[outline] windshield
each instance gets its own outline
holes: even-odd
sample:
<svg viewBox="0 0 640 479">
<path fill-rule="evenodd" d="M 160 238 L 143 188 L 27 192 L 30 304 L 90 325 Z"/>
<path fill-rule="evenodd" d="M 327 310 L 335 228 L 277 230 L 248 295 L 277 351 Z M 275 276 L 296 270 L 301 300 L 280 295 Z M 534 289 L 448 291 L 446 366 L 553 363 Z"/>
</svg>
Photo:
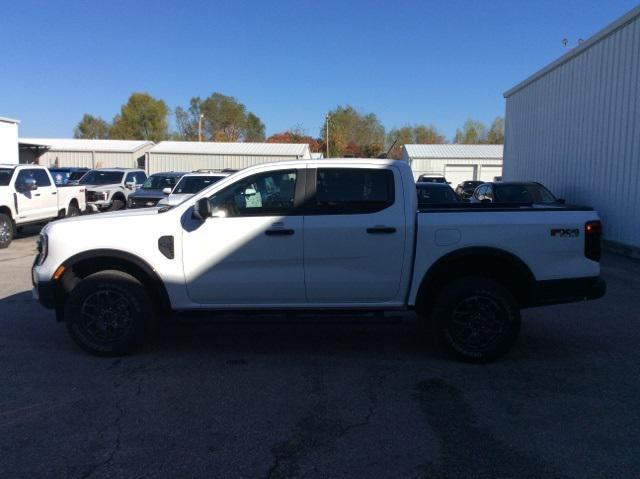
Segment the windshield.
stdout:
<svg viewBox="0 0 640 479">
<path fill-rule="evenodd" d="M 124 172 L 112 171 L 107 171 L 93 170 L 85 174 L 78 183 L 85 185 L 99 185 L 116 184 L 121 182 L 124 175 Z"/>
<path fill-rule="evenodd" d="M 547 189 L 540 185 L 532 184 L 514 184 L 509 185 L 494 185 L 495 197 L 495 202 L 510 203 L 555 203 L 557 200 Z"/>
<path fill-rule="evenodd" d="M 174 176 L 157 175 L 149 176 L 142 186 L 142 189 L 157 190 L 161 190 L 165 188 L 173 188 L 175 185 L 178 178 Z"/>
<path fill-rule="evenodd" d="M 182 178 L 172 192 L 172 194 L 194 194 L 224 178 L 224 176 L 187 176 Z"/>
<path fill-rule="evenodd" d="M 458 197 L 450 187 L 442 187 L 428 186 L 426 187 L 421 187 L 417 188 L 418 200 L 419 204 L 432 204 L 455 203 L 459 202 Z"/>
<path fill-rule="evenodd" d="M 9 168 L 0 168 L 0 186 L 8 186 L 11 179 L 13 173 L 13 169 Z"/>
</svg>

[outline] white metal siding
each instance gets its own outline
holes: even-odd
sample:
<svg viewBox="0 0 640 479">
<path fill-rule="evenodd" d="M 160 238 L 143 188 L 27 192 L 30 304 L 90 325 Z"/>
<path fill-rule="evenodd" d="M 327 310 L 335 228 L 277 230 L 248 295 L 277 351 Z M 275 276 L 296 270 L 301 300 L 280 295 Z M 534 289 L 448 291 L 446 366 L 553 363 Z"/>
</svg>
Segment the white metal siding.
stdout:
<svg viewBox="0 0 640 479">
<path fill-rule="evenodd" d="M 540 181 L 569 202 L 590 205 L 598 210 L 604 222 L 604 237 L 608 239 L 640 248 L 640 16 L 561 65 L 508 96 L 506 106 L 506 131 L 504 173 L 504 180 L 527 180 Z"/>
<path fill-rule="evenodd" d="M 162 153 L 148 152 L 148 159 L 147 170 L 149 174 L 161 172 L 178 171 L 183 171 L 188 172 L 200 169 L 223 169 L 227 168 L 236 169 L 242 169 L 256 164 L 299 159 L 294 156 L 255 156 L 221 155 L 188 154 L 174 153 Z"/>
<path fill-rule="evenodd" d="M 463 158 L 429 159 L 415 158 L 410 161 L 410 165 L 414 174 L 414 179 L 423 174 L 441 175 L 445 176 L 445 172 L 448 166 L 473 166 L 476 178 L 466 178 L 466 180 L 473 180 L 477 178 L 478 173 L 482 167 L 486 165 L 501 168 L 501 161 L 494 159 L 475 159 Z"/>
<path fill-rule="evenodd" d="M 6 163 L 17 164 L 19 160 L 18 157 L 18 124 L 13 122 L 4 121 L 0 121 L 0 163 Z"/>
<path fill-rule="evenodd" d="M 144 148 L 134 152 L 102 152 L 98 151 L 94 152 L 88 151 L 48 151 L 39 156 L 39 164 L 44 166 L 51 167 L 55 166 L 57 161 L 57 166 L 62 167 L 110 168 L 118 167 L 129 168 L 138 168 L 138 158 L 144 158 L 145 151 L 149 148 Z"/>
</svg>

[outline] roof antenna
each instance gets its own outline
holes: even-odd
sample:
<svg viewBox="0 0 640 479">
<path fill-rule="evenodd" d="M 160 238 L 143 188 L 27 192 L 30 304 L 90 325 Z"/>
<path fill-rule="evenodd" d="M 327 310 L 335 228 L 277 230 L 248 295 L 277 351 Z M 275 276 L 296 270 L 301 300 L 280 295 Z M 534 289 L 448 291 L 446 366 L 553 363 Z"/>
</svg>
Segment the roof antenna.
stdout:
<svg viewBox="0 0 640 479">
<path fill-rule="evenodd" d="M 398 141 L 399 137 L 396 137 L 394 141 L 390 147 L 385 154 L 382 154 L 378 156 L 378 159 L 388 159 L 389 155 L 391 151 L 394 147 Z"/>
</svg>

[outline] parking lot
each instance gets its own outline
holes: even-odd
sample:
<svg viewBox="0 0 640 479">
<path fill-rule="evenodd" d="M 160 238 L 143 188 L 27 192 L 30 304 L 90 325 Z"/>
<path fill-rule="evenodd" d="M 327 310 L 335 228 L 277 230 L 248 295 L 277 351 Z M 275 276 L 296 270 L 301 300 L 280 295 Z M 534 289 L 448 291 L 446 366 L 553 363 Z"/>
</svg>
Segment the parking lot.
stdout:
<svg viewBox="0 0 640 479">
<path fill-rule="evenodd" d="M 91 357 L 78 349 L 55 318 L 31 299 L 29 271 L 35 249 L 36 230 L 29 230 L 0 255 L 0 477 L 119 477 L 126 471 L 130 477 L 262 477 L 266 478 L 315 477 L 466 477 L 568 477 L 573 478 L 640 477 L 639 415 L 640 383 L 640 263 L 608 254 L 602 263 L 609 290 L 604 300 L 525 311 L 521 339 L 511 354 L 495 364 L 477 366 L 458 363 L 444 358 L 436 346 L 422 344 L 412 316 L 320 318 L 316 317 L 221 318 L 205 325 L 162 328 L 154 342 L 136 355 L 119 359 Z"/>
</svg>

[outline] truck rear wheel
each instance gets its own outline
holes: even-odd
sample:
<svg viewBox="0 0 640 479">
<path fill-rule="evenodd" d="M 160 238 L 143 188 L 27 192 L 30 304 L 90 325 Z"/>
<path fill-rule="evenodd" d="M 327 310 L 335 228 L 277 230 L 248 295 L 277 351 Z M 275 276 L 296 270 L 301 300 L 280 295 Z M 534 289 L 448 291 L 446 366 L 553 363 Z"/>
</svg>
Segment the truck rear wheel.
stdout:
<svg viewBox="0 0 640 479">
<path fill-rule="evenodd" d="M 64 317 L 69 334 L 80 347 L 89 353 L 100 356 L 117 356 L 126 354 L 140 344 L 149 323 L 153 321 L 154 311 L 152 304 L 142 284 L 132 276 L 119 271 L 103 271 L 91 275 L 82 280 L 71 292 L 67 298 L 64 310 Z"/>
<path fill-rule="evenodd" d="M 71 203 L 68 208 L 66 212 L 66 217 L 72 217 L 79 216 L 80 212 L 80 211 L 77 204 L 73 203 Z"/>
<path fill-rule="evenodd" d="M 520 328 L 520 310 L 517 302 L 508 289 L 493 280 L 481 277 L 469 277 L 455 280 L 443 288 L 436 300 L 431 314 L 441 338 L 446 347 L 462 360 L 476 363 L 487 362 L 498 358 L 507 353 L 516 341 Z"/>
<path fill-rule="evenodd" d="M 8 215 L 4 214 L 0 214 L 0 249 L 7 248 L 12 241 L 14 236 L 14 228 L 13 223 L 11 219 Z"/>
</svg>

